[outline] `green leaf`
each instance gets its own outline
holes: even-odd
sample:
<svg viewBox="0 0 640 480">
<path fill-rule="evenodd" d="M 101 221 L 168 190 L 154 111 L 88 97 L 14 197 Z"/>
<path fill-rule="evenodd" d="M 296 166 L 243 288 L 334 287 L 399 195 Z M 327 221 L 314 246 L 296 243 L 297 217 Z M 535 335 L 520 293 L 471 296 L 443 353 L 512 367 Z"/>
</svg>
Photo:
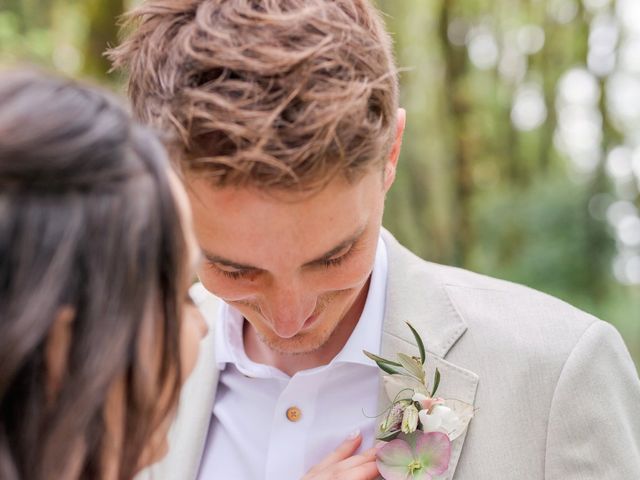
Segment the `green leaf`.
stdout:
<svg viewBox="0 0 640 480">
<path fill-rule="evenodd" d="M 433 384 L 433 388 L 431 393 L 431 397 L 433 397 L 437 391 L 440 382 L 441 376 L 441 375 L 438 369 L 436 367 Z"/>
<path fill-rule="evenodd" d="M 402 372 L 398 370 L 391 366 L 381 362 L 376 361 L 377 366 L 382 370 L 387 373 L 392 375 L 395 374 L 402 374 Z"/>
<path fill-rule="evenodd" d="M 412 333 L 413 334 L 417 344 L 418 349 L 420 354 L 421 362 L 424 366 L 424 364 L 426 360 L 426 354 L 424 345 L 422 340 L 419 334 L 409 322 L 406 322 Z"/>
<path fill-rule="evenodd" d="M 409 374 L 413 376 L 417 379 L 422 383 L 424 383 L 424 371 L 420 363 L 411 357 L 407 355 L 402 353 L 398 353 L 398 358 L 403 367 Z"/>
<path fill-rule="evenodd" d="M 363 350 L 363 352 L 366 356 L 372 360 L 377 363 L 383 363 L 389 365 L 400 367 L 402 366 L 400 363 L 392 361 Z"/>
</svg>

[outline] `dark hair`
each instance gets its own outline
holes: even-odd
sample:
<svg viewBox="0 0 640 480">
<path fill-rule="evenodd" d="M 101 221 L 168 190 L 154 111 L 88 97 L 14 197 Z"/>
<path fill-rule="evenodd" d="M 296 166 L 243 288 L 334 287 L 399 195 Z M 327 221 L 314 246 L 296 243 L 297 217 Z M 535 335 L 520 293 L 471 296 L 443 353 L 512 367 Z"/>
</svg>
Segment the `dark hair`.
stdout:
<svg viewBox="0 0 640 480">
<path fill-rule="evenodd" d="M 108 95 L 73 82 L 29 71 L 0 72 L 0 479 L 61 479 L 73 458 L 80 463 L 80 478 L 97 479 L 103 477 L 102 453 L 107 446 L 104 410 L 107 395 L 117 379 L 124 381 L 125 395 L 124 443 L 117 478 L 130 478 L 136 473 L 143 449 L 154 431 L 176 405 L 180 385 L 179 332 L 183 290 L 186 286 L 184 235 L 168 176 L 169 164 L 162 146 L 153 134 L 132 122 L 126 111 Z M 51 326 L 65 307 L 73 312 L 67 368 L 54 400 L 48 401 L 45 389 L 46 375 L 45 350 Z M 152 371 L 141 361 L 140 340 L 143 329 L 152 331 L 161 358 L 160 369 Z M 158 412 L 158 394 L 169 389 L 171 401 L 164 411 Z"/>
<path fill-rule="evenodd" d="M 384 166 L 394 138 L 397 106 L 397 78 L 390 39 L 379 13 L 369 0 L 226 0 L 146 0 L 128 14 L 123 44 L 107 52 L 115 67 L 128 72 L 128 92 L 137 118 L 173 134 L 177 139 L 176 154 L 185 170 L 211 177 L 216 185 L 249 185 L 261 188 L 292 189 L 322 186 L 338 173 L 352 180 L 373 165 Z"/>
</svg>

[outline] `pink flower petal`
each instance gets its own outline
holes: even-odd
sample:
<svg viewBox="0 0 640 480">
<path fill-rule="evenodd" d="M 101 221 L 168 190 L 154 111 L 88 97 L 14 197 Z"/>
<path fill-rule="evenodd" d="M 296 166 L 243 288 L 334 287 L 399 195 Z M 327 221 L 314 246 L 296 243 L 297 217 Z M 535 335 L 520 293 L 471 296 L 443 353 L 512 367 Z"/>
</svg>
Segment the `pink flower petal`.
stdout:
<svg viewBox="0 0 640 480">
<path fill-rule="evenodd" d="M 407 465 L 413 461 L 413 453 L 409 444 L 405 440 L 397 438 L 387 443 L 377 451 L 376 458 L 389 465 Z"/>
<path fill-rule="evenodd" d="M 425 471 L 431 475 L 439 475 L 448 469 L 451 453 L 451 442 L 446 434 L 438 432 L 430 432 L 421 435 L 416 439 L 415 455 L 422 463 L 425 467 Z"/>
<path fill-rule="evenodd" d="M 384 480 L 412 480 L 416 477 L 412 477 L 408 470 L 407 466 L 395 466 L 395 467 L 387 465 L 379 461 L 376 462 L 379 473 Z M 427 480 L 431 480 L 431 476 L 429 476 Z"/>
<path fill-rule="evenodd" d="M 410 447 L 407 442 L 401 439 L 395 439 L 382 447 L 376 454 L 377 459 L 376 462 L 379 472 L 385 480 L 408 480 L 411 478 L 409 474 L 408 467 L 413 460 L 413 455 Z"/>
<path fill-rule="evenodd" d="M 419 470 L 421 471 L 415 472 L 412 477 L 411 475 L 411 480 L 432 480 L 432 475 L 424 469 Z"/>
</svg>

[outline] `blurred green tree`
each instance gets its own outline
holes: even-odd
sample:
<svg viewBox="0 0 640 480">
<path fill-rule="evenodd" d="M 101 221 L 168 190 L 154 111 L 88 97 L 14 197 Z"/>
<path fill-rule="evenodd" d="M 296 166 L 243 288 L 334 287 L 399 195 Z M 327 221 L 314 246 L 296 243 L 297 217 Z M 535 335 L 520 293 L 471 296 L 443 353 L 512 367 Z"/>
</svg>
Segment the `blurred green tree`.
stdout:
<svg viewBox="0 0 640 480">
<path fill-rule="evenodd" d="M 403 2 L 379 0 L 394 36 L 401 70 L 402 104 L 408 109 L 408 129 L 396 187 L 391 190 L 384 223 L 415 251 L 434 261 L 453 264 L 525 284 L 560 297 L 614 323 L 622 331 L 633 354 L 640 360 L 640 194 L 640 147 L 637 122 L 634 127 L 617 118 L 611 102 L 620 92 L 617 76 L 631 69 L 633 75 L 640 74 L 640 57 L 626 65 L 618 60 L 626 43 L 638 48 L 639 29 L 625 24 L 634 6 L 627 0 L 570 0 L 526 1 L 438 0 Z M 628 174 L 623 187 L 611 174 L 611 152 L 620 152 L 621 144 L 627 156 L 617 162 L 635 165 L 635 176 Z M 626 238 L 620 236 L 620 224 L 627 225 Z"/>
</svg>

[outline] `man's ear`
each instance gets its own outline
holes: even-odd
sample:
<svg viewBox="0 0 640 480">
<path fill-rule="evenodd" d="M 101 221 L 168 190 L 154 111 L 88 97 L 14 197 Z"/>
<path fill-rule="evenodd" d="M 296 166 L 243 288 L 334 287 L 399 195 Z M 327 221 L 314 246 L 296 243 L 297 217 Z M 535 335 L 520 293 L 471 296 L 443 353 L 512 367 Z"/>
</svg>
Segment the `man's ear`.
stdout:
<svg viewBox="0 0 640 480">
<path fill-rule="evenodd" d="M 68 360 L 72 337 L 72 331 L 73 321 L 75 317 L 75 311 L 71 306 L 66 306 L 59 309 L 49 332 L 45 347 L 45 358 L 46 380 L 45 390 L 47 401 L 54 401 L 60 389 L 68 364 Z"/>
<path fill-rule="evenodd" d="M 399 108 L 397 114 L 395 138 L 385 166 L 384 181 L 384 190 L 387 192 L 395 179 L 397 166 L 401 148 L 403 135 L 406 123 L 406 112 L 403 108 Z"/>
</svg>

